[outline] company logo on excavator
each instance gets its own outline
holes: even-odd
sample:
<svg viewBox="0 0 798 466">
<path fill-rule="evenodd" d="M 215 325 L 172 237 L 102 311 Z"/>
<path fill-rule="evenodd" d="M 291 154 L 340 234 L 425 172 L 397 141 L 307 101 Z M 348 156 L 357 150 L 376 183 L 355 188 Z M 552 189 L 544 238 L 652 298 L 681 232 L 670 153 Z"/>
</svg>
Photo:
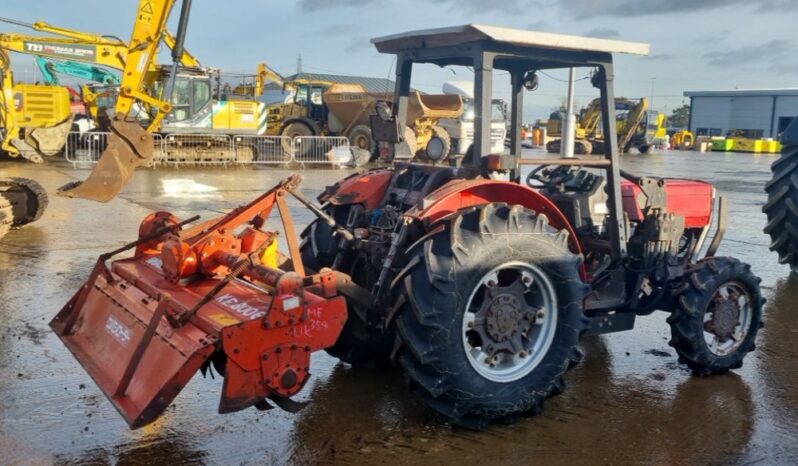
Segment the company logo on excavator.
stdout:
<svg viewBox="0 0 798 466">
<path fill-rule="evenodd" d="M 94 59 L 96 55 L 96 47 L 90 46 L 73 45 L 69 46 L 58 44 L 36 41 L 25 41 L 24 46 L 25 50 L 32 53 L 58 57 L 69 58 Z"/>
</svg>

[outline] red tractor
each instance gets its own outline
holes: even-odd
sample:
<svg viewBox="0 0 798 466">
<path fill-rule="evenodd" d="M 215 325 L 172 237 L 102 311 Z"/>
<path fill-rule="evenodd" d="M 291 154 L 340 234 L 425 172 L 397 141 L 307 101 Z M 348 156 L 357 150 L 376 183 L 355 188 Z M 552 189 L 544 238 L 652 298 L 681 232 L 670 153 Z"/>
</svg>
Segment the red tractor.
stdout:
<svg viewBox="0 0 798 466">
<path fill-rule="evenodd" d="M 50 324 L 134 429 L 157 419 L 197 370 L 214 370 L 226 377 L 219 411 L 272 407 L 270 402 L 292 411 L 300 407 L 289 399 L 308 381 L 310 353 L 322 349 L 352 365 L 373 366 L 397 362 L 427 405 L 456 424 L 479 428 L 492 421 L 539 410 L 547 397 L 563 390 L 566 371 L 581 360 L 580 337 L 632 329 L 637 316 L 660 310 L 670 313 L 671 342 L 681 361 L 698 374 L 716 374 L 740 367 L 761 326 L 763 298 L 749 266 L 732 258 L 715 256 L 725 229 L 726 205 L 708 182 L 640 177 L 620 171 L 613 104 L 613 53 L 648 53 L 647 45 L 470 25 L 402 34 L 373 40 L 379 52 L 397 54 L 397 76 L 394 100 L 371 117 L 372 132 L 387 166 L 356 174 L 326 189 L 319 208 L 300 194 L 294 177 L 226 216 L 183 230 L 185 223 L 164 212 L 152 215 L 143 221 L 133 257 L 105 264 L 116 251 L 102 256 L 89 280 Z M 607 142 L 604 156 L 533 160 L 520 157 L 523 92 L 537 88 L 537 71 L 574 67 L 590 68 L 601 96 L 603 125 Z M 475 74 L 475 144 L 463 158 L 448 158 L 442 142 L 431 138 L 423 162 L 392 163 L 407 147 L 403 140 L 412 70 L 415 63 L 473 67 Z M 489 154 L 493 70 L 507 71 L 511 77 L 512 126 L 510 155 Z M 320 217 L 303 232 L 301 245 L 297 244 L 284 198 L 293 195 Z M 282 214 L 291 260 L 275 256 L 276 236 L 262 230 L 275 203 Z M 715 211 L 719 227 L 706 245 Z M 535 166 L 521 184 L 521 167 Z"/>
<path fill-rule="evenodd" d="M 750 266 L 730 257 L 715 257 L 725 230 L 727 208 L 723 199 L 716 200 L 713 185 L 700 181 L 639 177 L 620 170 L 617 138 L 608 136 L 604 156 L 563 159 L 521 159 L 523 91 L 537 88 L 537 71 L 573 67 L 593 69 L 592 84 L 600 90 L 604 131 L 615 135 L 612 53 L 648 53 L 648 45 L 570 37 L 473 25 L 407 33 L 372 40 L 379 51 L 398 55 L 393 113 L 372 118 L 372 133 L 381 143 L 382 156 L 392 157 L 400 143 L 414 63 L 473 67 L 476 82 L 474 146 L 463 159 L 444 159 L 433 138 L 427 149 L 428 163 L 406 163 L 356 174 L 328 188 L 319 199 L 335 222 L 352 233 L 354 240 L 337 238 L 326 220 L 315 221 L 303 234 L 303 262 L 313 269 L 328 267 L 347 273 L 355 283 L 369 292 L 348 294 L 349 318 L 338 341 L 328 352 L 352 364 L 369 366 L 395 359 L 428 405 L 455 422 L 470 426 L 540 408 L 545 398 L 564 389 L 564 373 L 581 359 L 579 336 L 633 329 L 635 318 L 659 310 L 670 312 L 671 342 L 681 361 L 698 374 L 716 374 L 740 367 L 761 325 L 763 299 Z M 493 70 L 507 71 L 511 77 L 512 112 L 510 156 L 489 153 Z M 705 248 L 715 210 L 719 226 L 711 243 Z M 535 167 L 521 184 L 521 166 Z"/>
</svg>

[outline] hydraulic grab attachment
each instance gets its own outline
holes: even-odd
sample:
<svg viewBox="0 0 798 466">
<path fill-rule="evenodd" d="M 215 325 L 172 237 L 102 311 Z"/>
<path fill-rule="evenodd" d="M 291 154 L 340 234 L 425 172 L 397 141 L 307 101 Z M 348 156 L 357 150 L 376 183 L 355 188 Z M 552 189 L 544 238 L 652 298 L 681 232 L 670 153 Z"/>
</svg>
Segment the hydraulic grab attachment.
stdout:
<svg viewBox="0 0 798 466">
<path fill-rule="evenodd" d="M 347 318 L 345 299 L 337 294 L 334 274 L 329 268 L 305 277 L 292 220 L 284 197 L 298 186 L 299 177 L 290 177 L 254 201 L 226 215 L 185 229 L 196 217 L 183 222 L 166 212 L 151 214 L 141 224 L 138 240 L 100 257 L 87 283 L 80 289 L 49 324 L 133 429 L 155 421 L 199 369 L 204 373 L 212 368 L 225 377 L 219 412 L 231 412 L 254 406 L 259 409 L 272 408 L 267 399 L 291 412 L 300 406 L 288 398 L 300 391 L 309 377 L 310 353 L 334 345 Z M 291 256 L 289 261 L 277 252 L 277 233 L 261 230 L 276 203 L 280 214 Z M 134 256 L 106 264 L 112 256 L 134 248 Z"/>
</svg>

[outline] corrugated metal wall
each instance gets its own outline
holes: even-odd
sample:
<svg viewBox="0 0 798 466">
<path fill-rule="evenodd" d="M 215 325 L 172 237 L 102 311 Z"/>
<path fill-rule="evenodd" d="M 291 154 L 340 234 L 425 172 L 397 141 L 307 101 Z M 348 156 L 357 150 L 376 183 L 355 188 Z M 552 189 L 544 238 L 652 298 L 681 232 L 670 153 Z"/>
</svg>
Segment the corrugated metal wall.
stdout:
<svg viewBox="0 0 798 466">
<path fill-rule="evenodd" d="M 774 96 L 768 96 L 702 96 L 693 98 L 692 117 L 690 129 L 695 133 L 702 128 L 719 130 L 722 135 L 733 129 L 758 129 L 763 131 L 764 137 L 777 137 L 780 118 L 798 116 L 798 96 L 776 96 L 774 114 Z"/>
</svg>

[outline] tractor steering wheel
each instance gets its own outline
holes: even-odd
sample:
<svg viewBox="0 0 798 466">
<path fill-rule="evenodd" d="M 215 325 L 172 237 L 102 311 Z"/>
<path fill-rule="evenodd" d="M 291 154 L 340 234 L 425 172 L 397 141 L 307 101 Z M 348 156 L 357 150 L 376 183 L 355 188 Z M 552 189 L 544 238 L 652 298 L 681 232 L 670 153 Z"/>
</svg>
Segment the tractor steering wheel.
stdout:
<svg viewBox="0 0 798 466">
<path fill-rule="evenodd" d="M 574 174 L 582 168 L 578 166 L 553 166 L 556 168 L 549 168 L 553 165 L 540 165 L 530 172 L 526 179 L 527 186 L 534 189 L 538 189 L 565 183 L 574 177 Z"/>
</svg>

